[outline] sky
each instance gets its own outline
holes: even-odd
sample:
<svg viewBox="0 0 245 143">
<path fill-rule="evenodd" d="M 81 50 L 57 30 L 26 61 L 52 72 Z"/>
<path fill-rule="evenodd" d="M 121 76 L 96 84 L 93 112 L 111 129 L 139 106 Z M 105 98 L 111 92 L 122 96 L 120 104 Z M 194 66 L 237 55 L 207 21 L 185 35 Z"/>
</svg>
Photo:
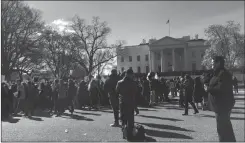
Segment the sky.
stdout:
<svg viewBox="0 0 245 143">
<path fill-rule="evenodd" d="M 84 19 L 89 23 L 90 23 L 93 16 L 99 16 L 102 21 L 106 21 L 111 29 L 112 30 L 107 40 L 108 44 L 112 44 L 119 40 L 125 40 L 127 45 L 137 45 L 141 43 L 144 38 L 147 42 L 151 38 L 159 39 L 166 36 L 169 36 L 169 25 L 170 27 L 170 36 L 176 38 L 180 38 L 183 36 L 188 36 L 194 37 L 196 33 L 201 38 L 205 38 L 204 29 L 213 24 L 224 24 L 229 20 L 233 20 L 241 24 L 243 32 L 244 30 L 244 1 L 25 1 L 32 7 L 42 11 L 43 20 L 48 24 L 56 24 L 62 29 L 71 19 L 75 15 L 77 15 Z M 170 25 L 165 23 L 170 19 Z"/>
</svg>

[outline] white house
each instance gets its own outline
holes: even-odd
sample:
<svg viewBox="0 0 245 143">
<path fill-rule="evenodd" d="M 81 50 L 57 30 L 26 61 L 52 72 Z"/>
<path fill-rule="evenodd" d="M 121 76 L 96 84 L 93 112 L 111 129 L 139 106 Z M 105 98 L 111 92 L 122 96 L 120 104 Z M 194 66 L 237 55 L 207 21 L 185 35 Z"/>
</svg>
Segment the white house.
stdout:
<svg viewBox="0 0 245 143">
<path fill-rule="evenodd" d="M 179 71 L 201 70 L 205 68 L 201 64 L 202 59 L 206 50 L 210 46 L 204 45 L 205 40 L 196 38 L 191 40 L 189 36 L 185 36 L 181 38 L 175 38 L 166 36 L 149 44 L 144 44 L 133 46 L 127 46 L 117 50 L 118 57 L 117 58 L 117 67 L 119 71 L 123 71 L 129 68 L 133 68 L 134 72 L 143 73 L 147 73 L 150 71 L 156 72 Z"/>
</svg>

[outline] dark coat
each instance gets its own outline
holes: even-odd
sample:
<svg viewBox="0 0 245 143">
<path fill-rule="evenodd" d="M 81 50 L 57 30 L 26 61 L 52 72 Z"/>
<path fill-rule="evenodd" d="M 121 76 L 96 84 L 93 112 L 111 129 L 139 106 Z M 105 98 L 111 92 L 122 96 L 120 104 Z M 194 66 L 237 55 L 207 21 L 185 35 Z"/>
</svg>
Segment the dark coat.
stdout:
<svg viewBox="0 0 245 143">
<path fill-rule="evenodd" d="M 195 103 L 199 103 L 203 101 L 203 97 L 205 96 L 205 91 L 202 85 L 203 84 L 195 84 L 194 87 L 193 96 L 193 100 Z"/>
<path fill-rule="evenodd" d="M 119 93 L 119 100 L 120 104 L 125 104 L 125 106 L 132 107 L 134 108 L 135 104 L 135 98 L 138 92 L 137 82 L 136 84 L 136 82 L 132 80 L 127 77 L 123 78 L 122 80 L 118 81 L 116 88 L 117 93 Z"/>
<path fill-rule="evenodd" d="M 116 91 L 117 82 L 120 80 L 120 77 L 116 75 L 110 75 L 109 77 L 105 82 L 104 86 L 104 90 L 106 94 L 111 93 L 115 93 Z"/>
<path fill-rule="evenodd" d="M 233 93 L 232 79 L 232 75 L 225 69 L 220 69 L 222 70 L 215 71 L 209 83 L 209 85 L 207 91 L 209 94 L 209 104 L 211 108 L 211 110 L 217 113 L 224 112 L 230 112 L 233 107 L 235 103 L 235 101 Z"/>
<path fill-rule="evenodd" d="M 192 101 L 192 97 L 193 93 L 194 84 L 192 79 L 187 79 L 186 81 L 185 79 L 184 86 L 184 92 L 185 90 L 184 94 L 185 96 L 185 100 L 189 101 L 190 103 Z"/>
<path fill-rule="evenodd" d="M 85 82 L 81 82 L 83 83 L 80 83 L 79 88 L 77 90 L 77 94 L 79 102 L 79 103 L 81 106 L 88 105 L 89 105 L 89 94 L 87 86 Z"/>
</svg>

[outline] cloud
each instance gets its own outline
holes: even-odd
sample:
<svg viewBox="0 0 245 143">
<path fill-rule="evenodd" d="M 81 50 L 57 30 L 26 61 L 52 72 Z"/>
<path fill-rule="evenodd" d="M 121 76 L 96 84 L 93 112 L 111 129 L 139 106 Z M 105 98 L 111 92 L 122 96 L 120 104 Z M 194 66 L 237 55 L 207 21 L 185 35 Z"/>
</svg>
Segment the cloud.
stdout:
<svg viewBox="0 0 245 143">
<path fill-rule="evenodd" d="M 67 32 L 72 32 L 72 30 L 66 29 L 71 25 L 71 21 L 69 21 L 63 19 L 59 19 L 55 20 L 48 25 L 54 28 L 60 32 L 66 31 Z"/>
</svg>

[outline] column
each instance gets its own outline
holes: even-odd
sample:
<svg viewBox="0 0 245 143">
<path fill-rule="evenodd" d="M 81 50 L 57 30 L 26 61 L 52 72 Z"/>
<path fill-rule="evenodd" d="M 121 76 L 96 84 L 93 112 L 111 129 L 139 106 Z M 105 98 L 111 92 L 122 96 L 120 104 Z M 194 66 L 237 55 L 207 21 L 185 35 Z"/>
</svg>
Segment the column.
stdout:
<svg viewBox="0 0 245 143">
<path fill-rule="evenodd" d="M 172 71 L 175 71 L 175 49 L 173 47 L 172 52 Z"/>
<path fill-rule="evenodd" d="M 188 70 L 187 65 L 187 50 L 185 46 L 184 51 L 184 70 L 187 71 Z"/>
<path fill-rule="evenodd" d="M 155 53 L 152 51 L 150 51 L 150 55 L 151 63 L 151 72 L 154 72 L 155 70 Z"/>
<path fill-rule="evenodd" d="M 164 54 L 163 50 L 161 50 L 161 72 L 164 72 L 165 68 L 165 64 L 163 63 L 165 63 Z"/>
</svg>

